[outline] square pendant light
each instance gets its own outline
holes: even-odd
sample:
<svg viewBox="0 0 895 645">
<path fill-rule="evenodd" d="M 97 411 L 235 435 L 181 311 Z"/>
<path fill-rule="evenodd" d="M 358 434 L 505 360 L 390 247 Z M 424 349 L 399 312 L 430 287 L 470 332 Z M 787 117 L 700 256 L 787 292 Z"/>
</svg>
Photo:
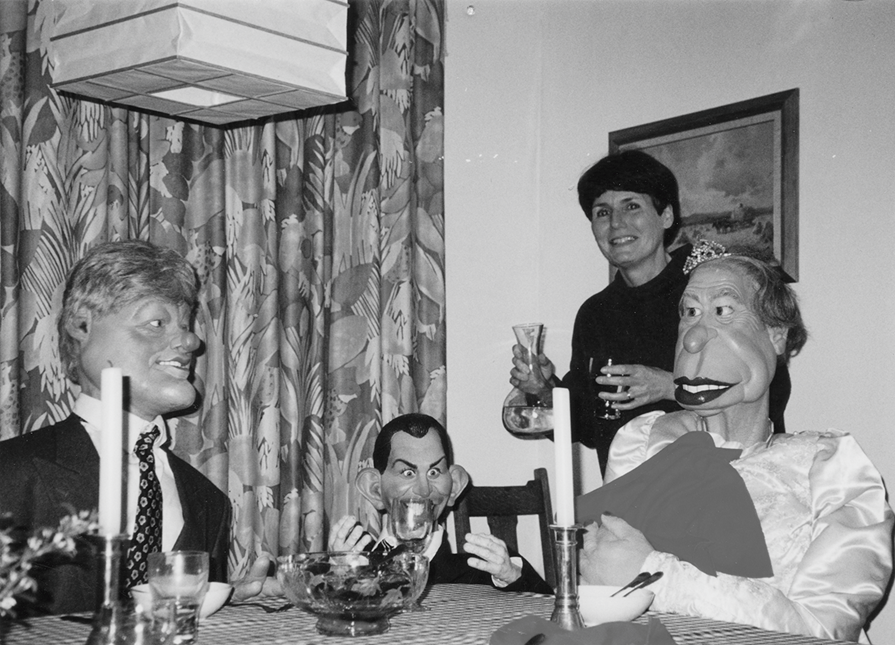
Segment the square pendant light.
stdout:
<svg viewBox="0 0 895 645">
<path fill-rule="evenodd" d="M 345 70 L 347 55 L 347 3 L 336 0 L 53 0 L 56 17 L 49 54 L 54 89 L 130 108 L 220 125 L 346 101 Z"/>
</svg>

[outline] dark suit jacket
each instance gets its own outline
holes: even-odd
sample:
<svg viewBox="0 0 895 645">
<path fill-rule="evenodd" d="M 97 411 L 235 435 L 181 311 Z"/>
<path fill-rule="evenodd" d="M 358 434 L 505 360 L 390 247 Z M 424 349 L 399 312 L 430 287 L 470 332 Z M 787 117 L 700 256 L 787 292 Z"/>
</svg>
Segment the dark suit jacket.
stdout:
<svg viewBox="0 0 895 645">
<path fill-rule="evenodd" d="M 88 434 L 77 416 L 72 415 L 60 423 L 0 443 L 0 514 L 11 513 L 16 523 L 29 528 L 55 527 L 63 516 L 82 510 L 97 508 L 99 493 L 99 457 Z M 231 509 L 228 497 L 190 465 L 167 450 L 167 455 L 178 489 L 184 517 L 184 527 L 174 546 L 178 550 L 202 550 L 210 553 L 210 580 L 226 581 Z M 41 591 L 42 607 L 51 613 L 64 613 L 95 610 L 99 595 L 98 560 L 87 543 L 82 541 L 75 562 L 33 570 Z"/>
<path fill-rule="evenodd" d="M 469 557 L 475 557 L 465 553 L 457 554 L 452 552 L 446 533 L 444 531 L 441 545 L 430 563 L 428 584 L 452 583 L 465 584 L 484 584 L 494 586 L 491 574 L 472 567 L 468 564 Z M 540 576 L 526 560 L 522 558 L 522 575 L 517 581 L 505 587 L 495 587 L 504 591 L 525 591 L 552 595 L 554 591 Z"/>
</svg>

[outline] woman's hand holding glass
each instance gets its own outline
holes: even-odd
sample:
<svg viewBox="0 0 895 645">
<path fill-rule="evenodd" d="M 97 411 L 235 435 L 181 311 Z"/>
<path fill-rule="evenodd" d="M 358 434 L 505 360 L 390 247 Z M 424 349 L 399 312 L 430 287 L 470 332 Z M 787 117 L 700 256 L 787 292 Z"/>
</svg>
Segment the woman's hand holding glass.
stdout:
<svg viewBox="0 0 895 645">
<path fill-rule="evenodd" d="M 535 357 L 530 357 L 528 349 L 516 343 L 513 347 L 513 367 L 511 374 L 510 383 L 515 387 L 529 394 L 539 394 L 546 390 L 551 389 L 550 380 L 555 373 L 555 368 L 552 362 L 543 353 Z"/>
<path fill-rule="evenodd" d="M 614 409 L 622 411 L 635 409 L 641 406 L 663 400 L 674 400 L 674 387 L 672 374 L 658 368 L 635 364 L 613 364 L 602 367 L 596 376 L 596 384 L 610 388 L 599 393 L 600 398 L 611 402 Z"/>
</svg>

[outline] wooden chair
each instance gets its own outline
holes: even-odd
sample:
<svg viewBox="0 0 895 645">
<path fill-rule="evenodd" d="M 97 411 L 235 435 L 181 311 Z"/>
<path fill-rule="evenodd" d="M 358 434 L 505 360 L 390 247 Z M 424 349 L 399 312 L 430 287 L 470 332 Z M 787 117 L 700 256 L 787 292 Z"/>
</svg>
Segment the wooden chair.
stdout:
<svg viewBox="0 0 895 645">
<path fill-rule="evenodd" d="M 543 467 L 534 470 L 534 479 L 524 485 L 510 486 L 469 486 L 454 508 L 455 535 L 458 552 L 462 552 L 465 535 L 470 532 L 470 517 L 486 517 L 491 534 L 503 540 L 511 551 L 518 552 L 517 525 L 519 516 L 535 515 L 539 517 L 542 555 L 546 582 L 555 589 L 555 570 L 549 525 L 554 521 L 547 472 Z"/>
</svg>

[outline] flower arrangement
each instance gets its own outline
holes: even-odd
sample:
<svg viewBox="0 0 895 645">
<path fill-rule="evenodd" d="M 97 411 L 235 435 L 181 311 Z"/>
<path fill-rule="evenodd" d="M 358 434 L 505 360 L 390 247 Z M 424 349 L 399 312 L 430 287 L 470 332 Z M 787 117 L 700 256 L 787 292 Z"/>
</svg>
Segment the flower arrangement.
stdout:
<svg viewBox="0 0 895 645">
<path fill-rule="evenodd" d="M 96 512 L 84 511 L 62 518 L 57 528 L 41 528 L 28 532 L 14 525 L 12 518 L 8 516 L 0 517 L 0 618 L 15 618 L 17 605 L 22 599 L 32 597 L 37 588 L 37 583 L 30 575 L 30 570 L 35 562 L 53 557 L 72 557 L 76 549 L 75 537 L 85 533 L 97 532 Z"/>
</svg>

